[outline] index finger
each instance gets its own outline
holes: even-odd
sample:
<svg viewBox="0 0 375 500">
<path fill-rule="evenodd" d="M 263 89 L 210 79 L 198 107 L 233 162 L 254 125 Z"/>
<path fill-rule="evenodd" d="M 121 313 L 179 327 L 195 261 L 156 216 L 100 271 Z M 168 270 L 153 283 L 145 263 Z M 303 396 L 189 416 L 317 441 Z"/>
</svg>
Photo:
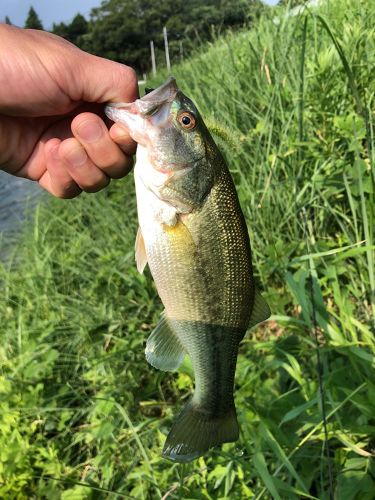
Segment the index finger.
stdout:
<svg viewBox="0 0 375 500">
<path fill-rule="evenodd" d="M 111 102 L 132 102 L 137 99 L 139 95 L 138 88 L 138 81 L 136 73 L 132 68 L 123 64 L 106 59 L 83 52 L 84 55 L 81 62 L 82 77 L 79 81 L 80 91 L 80 99 L 87 102 L 96 102 L 100 103 Z"/>
</svg>

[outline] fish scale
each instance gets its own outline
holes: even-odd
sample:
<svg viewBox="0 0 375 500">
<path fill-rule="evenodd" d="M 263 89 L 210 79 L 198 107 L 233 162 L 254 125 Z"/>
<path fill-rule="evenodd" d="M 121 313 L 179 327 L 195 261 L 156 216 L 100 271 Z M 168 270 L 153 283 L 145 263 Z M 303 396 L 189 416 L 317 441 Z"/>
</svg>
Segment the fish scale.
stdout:
<svg viewBox="0 0 375 500">
<path fill-rule="evenodd" d="M 158 324 L 147 341 L 146 358 L 156 369 L 173 370 L 178 368 L 186 354 L 190 357 L 195 377 L 195 390 L 193 396 L 176 418 L 165 442 L 163 456 L 182 463 L 192 460 L 207 452 L 211 447 L 238 439 L 239 432 L 233 395 L 235 371 L 239 345 L 248 328 L 268 318 L 270 310 L 254 284 L 249 236 L 234 184 L 225 161 L 209 133 L 196 107 L 178 88 L 174 79 L 169 79 L 165 84 L 133 103 L 108 105 L 105 112 L 113 120 L 125 125 L 138 145 L 135 175 L 139 228 L 136 243 L 136 262 L 140 272 L 148 264 L 165 310 Z"/>
</svg>

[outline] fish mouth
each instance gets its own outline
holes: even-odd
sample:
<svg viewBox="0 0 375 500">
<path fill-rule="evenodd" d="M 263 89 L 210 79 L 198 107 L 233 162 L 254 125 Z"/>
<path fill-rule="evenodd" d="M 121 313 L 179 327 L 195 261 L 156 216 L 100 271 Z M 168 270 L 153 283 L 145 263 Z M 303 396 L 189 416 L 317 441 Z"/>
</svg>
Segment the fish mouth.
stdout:
<svg viewBox="0 0 375 500">
<path fill-rule="evenodd" d="M 137 143 L 147 146 L 147 121 L 152 120 L 156 126 L 162 127 L 167 121 L 171 104 L 175 99 L 179 91 L 175 78 L 171 77 L 156 89 L 151 91 L 141 98 L 131 103 L 108 103 L 104 110 L 108 118 L 115 122 L 125 126 L 127 128 L 130 135 Z"/>
<path fill-rule="evenodd" d="M 104 110 L 106 114 L 112 121 L 118 121 L 119 112 L 124 111 L 131 114 L 138 114 L 143 117 L 152 116 L 160 107 L 166 103 L 173 102 L 179 90 L 174 77 L 169 77 L 163 84 L 156 89 L 151 91 L 141 98 L 131 103 L 108 103 Z"/>
<path fill-rule="evenodd" d="M 154 90 L 148 93 L 140 99 L 136 101 L 140 114 L 144 116 L 149 116 L 155 113 L 156 110 L 160 108 L 164 104 L 168 102 L 173 102 L 179 90 L 177 86 L 176 81 L 174 77 L 169 77 L 161 86 Z"/>
</svg>

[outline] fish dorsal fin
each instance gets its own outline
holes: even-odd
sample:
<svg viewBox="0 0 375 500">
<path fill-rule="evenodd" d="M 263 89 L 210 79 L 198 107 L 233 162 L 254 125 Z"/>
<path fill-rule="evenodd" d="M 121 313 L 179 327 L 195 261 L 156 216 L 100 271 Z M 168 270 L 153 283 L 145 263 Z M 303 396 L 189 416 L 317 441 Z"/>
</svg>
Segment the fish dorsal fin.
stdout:
<svg viewBox="0 0 375 500">
<path fill-rule="evenodd" d="M 151 334 L 147 341 L 145 352 L 146 360 L 153 366 L 158 369 L 165 371 L 172 371 L 177 369 L 183 361 L 185 353 L 184 349 L 172 328 L 164 311 L 157 325 Z"/>
<path fill-rule="evenodd" d="M 267 303 L 261 295 L 259 291 L 255 287 L 254 302 L 252 312 L 250 320 L 249 327 L 250 328 L 268 319 L 271 315 L 271 311 Z"/>
<path fill-rule="evenodd" d="M 140 227 L 139 227 L 137 232 L 135 244 L 135 256 L 137 268 L 138 271 L 142 274 L 147 263 L 147 257 L 144 240 L 143 237 Z"/>
</svg>

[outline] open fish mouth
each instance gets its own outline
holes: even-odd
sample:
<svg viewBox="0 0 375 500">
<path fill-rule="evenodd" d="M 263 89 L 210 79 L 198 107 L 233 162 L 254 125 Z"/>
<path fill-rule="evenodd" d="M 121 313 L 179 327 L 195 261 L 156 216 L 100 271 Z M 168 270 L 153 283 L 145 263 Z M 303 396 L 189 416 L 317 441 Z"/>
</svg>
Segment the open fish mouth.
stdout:
<svg viewBox="0 0 375 500">
<path fill-rule="evenodd" d="M 150 115 L 154 113 L 160 106 L 168 102 L 173 102 L 179 90 L 177 86 L 176 81 L 172 76 L 166 82 L 156 89 L 149 92 L 144 96 L 140 99 L 136 101 L 140 114 L 145 115 Z"/>
<path fill-rule="evenodd" d="M 178 93 L 180 92 L 177 86 L 176 81 L 172 76 L 166 82 L 156 89 L 151 91 L 141 98 L 131 103 L 108 103 L 104 110 L 106 115 L 114 122 L 124 125 L 128 130 L 131 137 L 141 145 L 146 146 L 149 140 L 147 130 L 152 121 L 152 127 L 162 127 L 167 124 L 170 112 L 170 108 Z"/>
<path fill-rule="evenodd" d="M 112 121 L 119 121 L 119 111 L 124 111 L 133 114 L 138 114 L 144 117 L 153 115 L 160 107 L 166 103 L 173 102 L 179 90 L 177 86 L 175 78 L 171 77 L 156 89 L 149 92 L 144 96 L 131 103 L 108 103 L 104 110 L 106 114 Z"/>
</svg>

